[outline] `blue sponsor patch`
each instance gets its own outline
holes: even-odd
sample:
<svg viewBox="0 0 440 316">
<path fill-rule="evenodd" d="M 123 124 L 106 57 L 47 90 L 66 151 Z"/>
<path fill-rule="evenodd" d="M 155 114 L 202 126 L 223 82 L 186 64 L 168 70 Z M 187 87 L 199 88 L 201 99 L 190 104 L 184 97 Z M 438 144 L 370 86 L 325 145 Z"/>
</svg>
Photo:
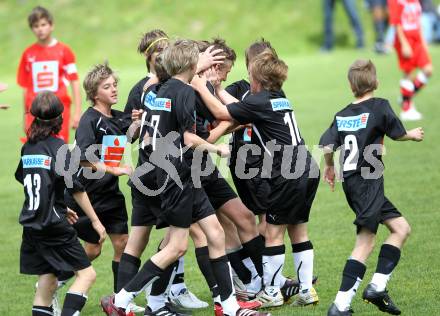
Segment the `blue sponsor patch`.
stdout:
<svg viewBox="0 0 440 316">
<path fill-rule="evenodd" d="M 172 102 L 171 104 L 171 99 L 165 98 L 155 98 L 153 104 L 147 104 L 147 107 L 152 110 L 156 110 L 163 111 L 171 112 Z"/>
<path fill-rule="evenodd" d="M 352 116 L 346 117 L 336 116 L 337 125 L 338 131 L 355 131 L 366 128 L 369 116 L 369 113 L 363 113 L 357 116 Z"/>
<path fill-rule="evenodd" d="M 272 106 L 273 111 L 290 110 L 291 110 L 291 106 L 289 100 L 285 98 L 279 98 L 275 99 L 271 99 L 270 101 Z"/>
<path fill-rule="evenodd" d="M 29 168 L 40 168 L 50 170 L 51 168 L 51 163 L 52 157 L 44 155 L 25 155 L 21 157 L 23 166 L 24 169 Z"/>
<path fill-rule="evenodd" d="M 151 91 L 145 96 L 144 101 L 144 106 L 147 106 L 145 107 L 150 108 L 150 105 L 154 106 L 154 103 L 156 98 L 156 94 L 152 91 Z"/>
</svg>

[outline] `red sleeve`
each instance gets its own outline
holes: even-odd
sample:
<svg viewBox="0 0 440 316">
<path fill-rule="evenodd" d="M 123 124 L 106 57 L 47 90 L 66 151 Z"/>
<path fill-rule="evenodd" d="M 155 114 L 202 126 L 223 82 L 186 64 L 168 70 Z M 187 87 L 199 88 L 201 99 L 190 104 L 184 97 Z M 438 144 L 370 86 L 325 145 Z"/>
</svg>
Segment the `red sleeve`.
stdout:
<svg viewBox="0 0 440 316">
<path fill-rule="evenodd" d="M 17 73 L 17 84 L 24 88 L 30 88 L 32 87 L 31 82 L 31 75 L 29 71 L 29 69 L 27 69 L 26 60 L 26 52 L 28 51 L 24 51 L 22 55 L 19 65 Z"/>
<path fill-rule="evenodd" d="M 63 68 L 65 76 L 66 79 L 70 81 L 77 80 L 78 80 L 78 76 L 75 56 L 73 52 L 68 46 L 64 46 L 63 63 Z"/>
<path fill-rule="evenodd" d="M 400 25 L 401 23 L 401 19 L 402 9 L 403 9 L 402 5 L 399 5 L 398 0 L 386 0 L 388 1 L 389 15 L 389 21 L 390 25 Z"/>
</svg>

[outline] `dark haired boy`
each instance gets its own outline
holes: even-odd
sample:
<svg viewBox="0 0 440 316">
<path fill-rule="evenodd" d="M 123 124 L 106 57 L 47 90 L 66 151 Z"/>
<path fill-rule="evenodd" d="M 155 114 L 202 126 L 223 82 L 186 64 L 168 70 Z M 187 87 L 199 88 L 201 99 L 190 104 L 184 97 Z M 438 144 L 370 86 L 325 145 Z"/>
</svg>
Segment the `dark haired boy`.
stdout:
<svg viewBox="0 0 440 316">
<path fill-rule="evenodd" d="M 334 302 L 328 310 L 328 316 L 348 316 L 353 314 L 350 306 L 366 270 L 365 262 L 374 248 L 375 238 L 379 224 L 383 224 L 390 230 L 390 234 L 382 246 L 379 255 L 376 271 L 370 283 L 365 289 L 362 295 L 363 299 L 374 304 L 382 311 L 396 316 L 401 313 L 388 294 L 386 286 L 391 274 L 399 262 L 401 249 L 410 233 L 410 226 L 406 220 L 392 203 L 388 200 L 384 194 L 383 166 L 381 161 L 384 136 L 386 135 L 394 140 L 409 140 L 422 141 L 424 134 L 421 128 L 406 131 L 399 119 L 395 114 L 387 100 L 379 98 L 375 98 L 373 94 L 377 87 L 376 70 L 371 60 L 357 60 L 351 66 L 348 73 L 348 80 L 356 100 L 337 113 L 330 127 L 321 137 L 320 144 L 325 149 L 325 163 L 324 178 L 334 190 L 335 174 L 333 156 L 334 151 L 341 148 L 341 169 L 344 181 L 343 187 L 348 203 L 356 215 L 355 223 L 357 230 L 356 243 L 350 257 L 345 264 L 341 285 Z"/>
</svg>

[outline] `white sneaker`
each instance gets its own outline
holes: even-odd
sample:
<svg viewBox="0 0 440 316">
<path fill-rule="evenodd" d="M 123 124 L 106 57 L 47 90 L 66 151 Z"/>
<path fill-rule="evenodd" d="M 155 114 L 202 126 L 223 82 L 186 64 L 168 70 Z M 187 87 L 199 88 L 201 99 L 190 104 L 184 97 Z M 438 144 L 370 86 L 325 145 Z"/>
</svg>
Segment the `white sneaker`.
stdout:
<svg viewBox="0 0 440 316">
<path fill-rule="evenodd" d="M 262 304 L 261 308 L 276 307 L 281 306 L 284 304 L 284 300 L 279 287 L 271 286 L 269 286 L 265 288 L 266 289 L 260 291 L 256 296 L 255 300 L 261 302 Z"/>
<path fill-rule="evenodd" d="M 145 308 L 137 305 L 133 302 L 130 302 L 127 307 L 126 310 L 127 313 L 131 311 L 131 312 L 136 313 L 143 313 L 145 310 Z"/>
<path fill-rule="evenodd" d="M 419 112 L 418 112 L 416 108 L 412 105 L 408 110 L 400 112 L 400 119 L 403 121 L 414 121 L 421 120 L 422 118 L 422 114 Z"/>
<path fill-rule="evenodd" d="M 169 295 L 169 302 L 179 308 L 188 309 L 200 309 L 208 307 L 209 305 L 208 303 L 203 301 L 199 299 L 191 292 L 187 289 L 185 288 L 180 291 L 180 293 L 176 296 Z"/>
</svg>

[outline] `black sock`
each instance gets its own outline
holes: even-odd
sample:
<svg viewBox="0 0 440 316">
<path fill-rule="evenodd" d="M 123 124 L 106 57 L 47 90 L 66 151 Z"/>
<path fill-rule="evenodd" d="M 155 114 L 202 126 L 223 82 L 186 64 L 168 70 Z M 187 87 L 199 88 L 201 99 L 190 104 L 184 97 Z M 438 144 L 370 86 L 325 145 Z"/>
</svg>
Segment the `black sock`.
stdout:
<svg viewBox="0 0 440 316">
<path fill-rule="evenodd" d="M 168 286 L 172 281 L 171 279 L 172 277 L 173 271 L 177 270 L 178 261 L 176 261 L 170 265 L 165 269 L 164 269 L 162 274 L 159 279 L 155 281 L 152 285 L 151 291 L 151 295 L 156 296 L 163 294 L 166 290 Z"/>
<path fill-rule="evenodd" d="M 224 301 L 230 297 L 233 292 L 231 275 L 230 269 L 226 255 L 215 259 L 210 259 L 211 264 L 213 272 L 217 281 L 218 288 L 221 300 Z"/>
<path fill-rule="evenodd" d="M 118 280 L 119 262 L 113 260 L 112 263 L 112 268 L 114 283 L 114 293 L 117 293 L 118 287 Z"/>
<path fill-rule="evenodd" d="M 362 280 L 364 276 L 366 270 L 366 266 L 357 260 L 349 259 L 346 263 L 343 272 L 343 276 L 341 284 L 339 291 L 343 291 L 345 292 L 351 289 L 356 283 L 358 279 L 358 278 Z"/>
<path fill-rule="evenodd" d="M 250 271 L 244 264 L 242 260 L 245 259 L 242 257 L 245 257 L 243 248 L 240 248 L 242 249 L 232 252 L 228 253 L 227 256 L 232 267 L 233 268 L 237 275 L 244 284 L 247 284 L 251 282 L 252 276 L 251 272 Z"/>
<path fill-rule="evenodd" d="M 120 291 L 137 273 L 139 269 L 141 263 L 140 259 L 136 257 L 126 253 L 123 253 L 120 260 L 118 272 L 116 293 Z"/>
<path fill-rule="evenodd" d="M 57 277 L 58 281 L 63 282 L 64 280 L 64 282 L 68 280 L 74 276 L 74 272 L 72 271 L 63 271 L 57 275 Z"/>
<path fill-rule="evenodd" d="M 215 297 L 219 295 L 217 283 L 209 257 L 209 251 L 207 246 L 203 247 L 195 248 L 195 252 L 196 258 L 199 268 L 203 275 L 211 291 L 212 295 L 212 297 Z"/>
<path fill-rule="evenodd" d="M 128 292 L 132 292 L 139 293 L 150 284 L 159 279 L 164 270 L 160 268 L 149 259 L 142 267 L 139 271 L 124 288 Z"/>
<path fill-rule="evenodd" d="M 243 248 L 246 252 L 246 253 L 251 259 L 254 264 L 257 271 L 261 278 L 263 275 L 262 254 L 265 247 L 265 245 L 263 239 L 261 235 L 258 235 L 253 239 L 243 244 L 242 243 Z"/>
<path fill-rule="evenodd" d="M 65 298 L 64 304 L 62 309 L 61 316 L 68 316 L 79 315 L 86 302 L 87 298 L 85 295 L 79 293 L 75 293 L 67 292 Z"/>
<path fill-rule="evenodd" d="M 32 316 L 44 316 L 53 315 L 53 311 L 52 307 L 40 306 L 34 305 L 32 308 Z"/>
<path fill-rule="evenodd" d="M 389 244 L 383 244 L 380 251 L 377 264 L 376 273 L 379 273 L 387 275 L 391 274 L 394 269 L 397 265 L 400 259 L 401 252 L 399 248 L 396 247 Z"/>
</svg>

